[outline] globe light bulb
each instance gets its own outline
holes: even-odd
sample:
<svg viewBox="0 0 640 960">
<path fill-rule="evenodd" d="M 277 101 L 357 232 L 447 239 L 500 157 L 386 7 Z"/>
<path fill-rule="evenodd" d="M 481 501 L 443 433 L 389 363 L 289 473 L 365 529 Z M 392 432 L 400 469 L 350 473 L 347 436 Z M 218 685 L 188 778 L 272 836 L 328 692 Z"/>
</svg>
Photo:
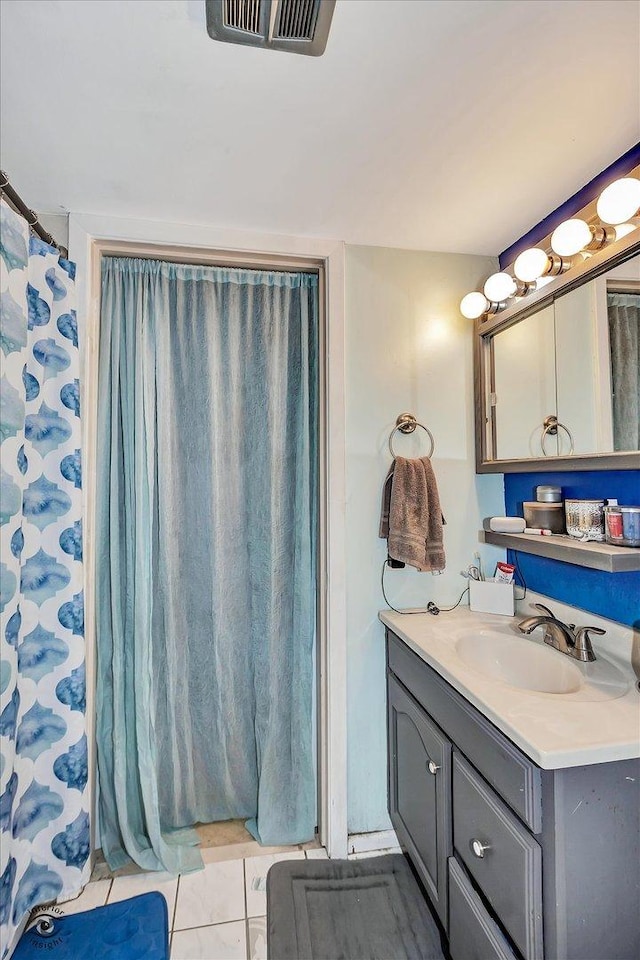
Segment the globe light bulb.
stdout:
<svg viewBox="0 0 640 960">
<path fill-rule="evenodd" d="M 560 256 L 572 256 L 580 252 L 592 242 L 593 236 L 590 227 L 584 220 L 575 218 L 565 221 L 559 225 L 553 233 L 551 239 L 551 246 L 554 252 Z"/>
<path fill-rule="evenodd" d="M 500 272 L 490 276 L 485 283 L 484 288 L 484 293 L 486 297 L 490 302 L 497 303 L 503 302 L 516 293 L 517 289 L 517 285 L 512 276 L 504 272 Z"/>
<path fill-rule="evenodd" d="M 540 248 L 531 248 L 524 251 L 516 259 L 514 265 L 514 272 L 516 277 L 523 282 L 528 283 L 532 283 L 536 281 L 546 273 L 549 268 L 550 264 L 549 258 L 546 252 Z"/>
<path fill-rule="evenodd" d="M 460 310 L 463 316 L 468 319 L 477 319 L 490 308 L 486 298 L 481 292 L 474 291 L 466 295 L 462 300 L 460 304 Z"/>
<path fill-rule="evenodd" d="M 630 177 L 626 177 L 615 181 L 604 190 L 597 202 L 596 208 L 598 216 L 603 223 L 614 225 L 622 224 L 635 217 L 640 209 L 640 180 Z"/>
</svg>

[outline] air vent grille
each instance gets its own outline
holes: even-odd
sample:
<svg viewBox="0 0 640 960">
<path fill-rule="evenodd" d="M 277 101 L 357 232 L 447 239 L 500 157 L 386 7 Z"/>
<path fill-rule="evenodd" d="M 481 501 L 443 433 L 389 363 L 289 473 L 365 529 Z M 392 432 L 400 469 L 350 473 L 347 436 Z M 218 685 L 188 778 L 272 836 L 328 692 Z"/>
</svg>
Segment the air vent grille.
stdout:
<svg viewBox="0 0 640 960">
<path fill-rule="evenodd" d="M 205 0 L 206 6 L 207 30 L 211 38 L 222 42 L 252 46 L 318 57 L 324 53 L 334 11 L 336 0 Z"/>
<path fill-rule="evenodd" d="M 311 41 L 314 35 L 320 0 L 281 0 L 278 9 L 278 15 L 274 35 L 278 39 L 304 40 Z"/>
<path fill-rule="evenodd" d="M 223 23 L 226 28 L 231 28 L 256 35 L 260 34 L 260 10 L 262 0 L 223 0 Z"/>
</svg>

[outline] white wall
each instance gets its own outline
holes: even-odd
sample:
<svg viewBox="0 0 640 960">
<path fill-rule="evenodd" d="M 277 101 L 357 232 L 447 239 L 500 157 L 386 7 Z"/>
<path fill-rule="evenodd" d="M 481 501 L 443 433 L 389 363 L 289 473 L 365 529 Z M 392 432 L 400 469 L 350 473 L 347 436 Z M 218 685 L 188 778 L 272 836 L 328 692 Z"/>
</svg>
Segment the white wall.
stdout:
<svg viewBox="0 0 640 960">
<path fill-rule="evenodd" d="M 446 571 L 441 577 L 409 570 L 386 572 L 385 584 L 391 604 L 403 606 L 423 606 L 431 599 L 444 606 L 453 604 L 466 585 L 459 572 L 471 562 L 483 516 L 505 512 L 502 475 L 475 476 L 473 401 L 472 324 L 460 315 L 458 305 L 463 294 L 478 287 L 497 266 L 491 258 L 357 246 L 346 246 L 346 430 L 347 474 L 348 825 L 350 833 L 386 829 L 389 825 L 386 809 L 386 743 L 384 630 L 376 615 L 384 605 L 380 588 L 380 571 L 387 552 L 378 532 L 381 487 L 389 465 L 388 436 L 398 414 L 410 411 L 432 431 L 435 441 L 434 465 L 447 524 L 445 529 Z M 416 442 L 399 435 L 396 451 L 411 456 L 426 453 L 423 432 Z M 502 551 L 481 547 L 489 567 L 504 555 Z"/>
<path fill-rule="evenodd" d="M 39 213 L 38 216 L 41 224 L 55 239 L 59 244 L 68 247 L 69 241 L 69 214 L 59 214 Z"/>
</svg>

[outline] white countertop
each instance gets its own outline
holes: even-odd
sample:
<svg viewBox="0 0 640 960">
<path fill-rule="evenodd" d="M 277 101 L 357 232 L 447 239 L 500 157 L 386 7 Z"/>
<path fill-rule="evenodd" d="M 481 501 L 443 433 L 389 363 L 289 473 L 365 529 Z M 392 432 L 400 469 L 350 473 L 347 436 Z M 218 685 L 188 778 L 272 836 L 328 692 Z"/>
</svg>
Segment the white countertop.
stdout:
<svg viewBox="0 0 640 960">
<path fill-rule="evenodd" d="M 597 657 L 622 671 L 629 682 L 629 690 L 617 699 L 582 700 L 571 694 L 553 694 L 524 690 L 488 677 L 465 663 L 456 652 L 456 643 L 461 631 L 466 633 L 471 629 L 494 628 L 525 644 L 543 644 L 541 630 L 537 629 L 527 637 L 515 629 L 523 614 L 512 618 L 494 615 L 473 613 L 464 607 L 435 616 L 428 613 L 407 615 L 385 610 L 378 615 L 387 626 L 522 750 L 527 756 L 545 770 L 640 757 L 640 694 L 631 662 L 599 650 L 594 641 Z M 566 655 L 546 647 L 560 662 L 570 660 Z M 570 659 L 587 676 L 591 664 L 582 664 Z M 592 618 L 576 621 L 580 624 L 594 622 Z"/>
</svg>

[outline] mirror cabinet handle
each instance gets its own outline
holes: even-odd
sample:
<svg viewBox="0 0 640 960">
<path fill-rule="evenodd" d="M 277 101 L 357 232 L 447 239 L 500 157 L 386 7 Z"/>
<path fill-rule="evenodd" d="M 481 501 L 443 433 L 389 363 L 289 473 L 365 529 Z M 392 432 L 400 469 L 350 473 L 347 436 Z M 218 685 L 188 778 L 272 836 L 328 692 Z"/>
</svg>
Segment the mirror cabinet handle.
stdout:
<svg viewBox="0 0 640 960">
<path fill-rule="evenodd" d="M 427 766 L 428 770 L 430 774 L 435 776 L 441 767 L 432 760 L 429 760 Z"/>
</svg>

